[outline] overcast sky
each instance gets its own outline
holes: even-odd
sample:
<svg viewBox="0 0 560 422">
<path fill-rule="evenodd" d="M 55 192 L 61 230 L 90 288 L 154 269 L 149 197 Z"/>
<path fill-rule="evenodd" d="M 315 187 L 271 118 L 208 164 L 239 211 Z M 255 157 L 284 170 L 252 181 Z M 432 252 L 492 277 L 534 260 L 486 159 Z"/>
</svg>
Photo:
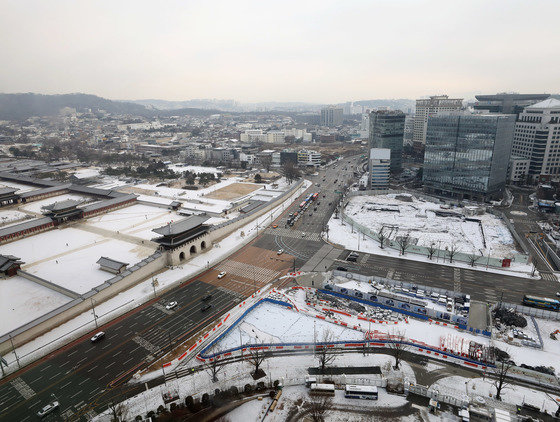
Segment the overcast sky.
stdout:
<svg viewBox="0 0 560 422">
<path fill-rule="evenodd" d="M 469 98 L 476 93 L 492 93 L 505 91 L 560 93 L 560 0 L 463 0 L 305 1 L 277 0 L 273 1 L 105 0 L 0 0 L 0 92 L 89 93 L 113 99 L 138 99 L 153 98 L 173 100 L 200 98 L 233 99 L 244 102 L 267 101 L 297 101 L 330 103 L 352 100 L 382 98 L 411 98 L 442 93 Z"/>
</svg>

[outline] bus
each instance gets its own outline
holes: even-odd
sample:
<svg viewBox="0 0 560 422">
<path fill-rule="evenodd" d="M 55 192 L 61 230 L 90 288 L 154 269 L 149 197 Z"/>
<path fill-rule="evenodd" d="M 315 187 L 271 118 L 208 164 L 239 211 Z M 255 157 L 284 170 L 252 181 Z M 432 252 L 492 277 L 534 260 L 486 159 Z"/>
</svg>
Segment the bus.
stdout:
<svg viewBox="0 0 560 422">
<path fill-rule="evenodd" d="M 533 296 L 529 295 L 525 295 L 523 298 L 523 305 L 540 308 L 556 311 L 560 311 L 560 301 L 550 298 Z"/>
<path fill-rule="evenodd" d="M 354 385 L 345 385 L 345 397 L 348 398 L 375 400 L 379 399 L 378 398 L 378 390 L 376 386 Z"/>
<path fill-rule="evenodd" d="M 334 384 L 328 384 L 312 383 L 310 387 L 310 394 L 317 395 L 321 395 L 334 396 L 335 394 L 335 388 Z"/>
<path fill-rule="evenodd" d="M 314 193 L 312 197 L 313 202 L 314 201 L 318 198 L 319 194 L 320 193 Z"/>
<path fill-rule="evenodd" d="M 306 201 L 304 201 L 300 203 L 299 207 L 302 208 L 306 205 Z"/>
</svg>

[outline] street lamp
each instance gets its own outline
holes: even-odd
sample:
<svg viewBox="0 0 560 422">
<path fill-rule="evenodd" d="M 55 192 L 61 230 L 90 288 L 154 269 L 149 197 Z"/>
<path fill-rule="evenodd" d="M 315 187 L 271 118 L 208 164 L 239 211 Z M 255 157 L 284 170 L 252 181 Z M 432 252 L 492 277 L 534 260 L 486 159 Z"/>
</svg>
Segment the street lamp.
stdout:
<svg viewBox="0 0 560 422">
<path fill-rule="evenodd" d="M 92 298 L 90 298 L 92 307 L 92 311 L 94 318 L 96 329 L 100 328 L 98 327 L 97 316 L 95 312 L 94 304 L 95 300 Z"/>
</svg>

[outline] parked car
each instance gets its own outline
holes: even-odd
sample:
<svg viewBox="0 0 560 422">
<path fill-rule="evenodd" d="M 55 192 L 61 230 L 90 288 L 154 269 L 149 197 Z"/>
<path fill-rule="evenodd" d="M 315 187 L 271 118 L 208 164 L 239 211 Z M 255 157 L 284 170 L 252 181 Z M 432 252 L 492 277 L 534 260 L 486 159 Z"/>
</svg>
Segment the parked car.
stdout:
<svg viewBox="0 0 560 422">
<path fill-rule="evenodd" d="M 178 304 L 176 301 L 172 301 L 170 302 L 166 305 L 166 309 L 169 310 L 171 310 L 175 308 Z"/>
<path fill-rule="evenodd" d="M 337 270 L 342 271 L 348 271 L 347 268 L 340 266 L 336 268 Z"/>
<path fill-rule="evenodd" d="M 280 249 L 277 251 L 277 255 L 281 255 L 285 252 L 284 251 L 283 249 Z"/>
<path fill-rule="evenodd" d="M 97 333 L 91 338 L 91 342 L 94 343 L 104 338 L 105 334 L 105 333 L 101 331 Z"/>
<path fill-rule="evenodd" d="M 228 274 L 224 271 L 223 271 L 219 273 L 217 278 L 220 279 L 224 277 L 226 276 L 224 275 Z"/>
<path fill-rule="evenodd" d="M 54 401 L 46 405 L 41 409 L 38 411 L 37 416 L 41 418 L 42 418 L 51 413 L 55 411 L 59 408 L 59 403 L 58 401 Z"/>
</svg>

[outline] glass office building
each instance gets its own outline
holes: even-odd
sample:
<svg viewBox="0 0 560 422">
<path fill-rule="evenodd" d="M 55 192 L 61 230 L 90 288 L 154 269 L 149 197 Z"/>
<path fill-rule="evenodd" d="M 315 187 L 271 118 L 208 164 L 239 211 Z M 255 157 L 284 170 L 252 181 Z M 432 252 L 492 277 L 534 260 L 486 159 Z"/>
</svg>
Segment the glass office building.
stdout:
<svg viewBox="0 0 560 422">
<path fill-rule="evenodd" d="M 424 186 L 429 192 L 454 196 L 459 198 L 483 200 L 501 197 L 506 182 L 508 165 L 511 152 L 516 115 L 488 115 L 453 114 L 429 117 L 426 140 L 423 175 Z"/>
<path fill-rule="evenodd" d="M 394 173 L 399 173 L 402 169 L 402 161 L 403 143 L 405 119 L 405 115 L 402 111 L 383 110 L 378 111 L 374 111 L 370 113 L 370 123 L 369 148 L 385 148 L 391 150 L 391 159 L 390 170 Z"/>
</svg>

